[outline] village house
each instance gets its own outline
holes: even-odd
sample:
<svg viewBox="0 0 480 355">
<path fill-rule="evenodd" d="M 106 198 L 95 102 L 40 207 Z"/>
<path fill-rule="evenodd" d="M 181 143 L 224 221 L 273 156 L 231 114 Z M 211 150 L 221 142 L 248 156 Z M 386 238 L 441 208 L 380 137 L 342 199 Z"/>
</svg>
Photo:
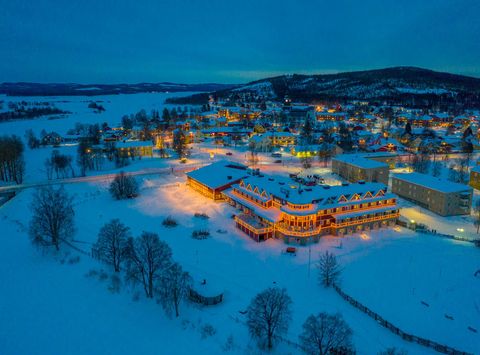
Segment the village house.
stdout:
<svg viewBox="0 0 480 355">
<path fill-rule="evenodd" d="M 124 141 L 122 142 L 116 142 L 115 148 L 119 153 L 120 157 L 136 157 L 134 156 L 143 157 L 153 157 L 153 143 L 150 141 Z"/>
<path fill-rule="evenodd" d="M 469 185 L 474 188 L 478 190 L 480 190 L 480 166 L 478 165 L 471 169 L 470 174 Z"/>
<path fill-rule="evenodd" d="M 266 152 L 270 151 L 274 147 L 282 147 L 293 146 L 296 140 L 296 136 L 292 133 L 288 132 L 283 132 L 269 131 L 264 133 L 255 135 L 250 138 L 250 141 L 254 143 L 258 151 Z"/>
<path fill-rule="evenodd" d="M 399 196 L 413 202 L 418 205 L 442 216 L 462 215 L 469 214 L 471 209 L 473 189 L 462 184 L 452 182 L 425 174 L 415 173 L 397 173 L 392 176 L 392 191 Z"/>
<path fill-rule="evenodd" d="M 346 121 L 347 119 L 347 114 L 344 112 L 332 112 L 324 111 L 322 112 L 316 112 L 315 114 L 317 121 Z"/>
</svg>

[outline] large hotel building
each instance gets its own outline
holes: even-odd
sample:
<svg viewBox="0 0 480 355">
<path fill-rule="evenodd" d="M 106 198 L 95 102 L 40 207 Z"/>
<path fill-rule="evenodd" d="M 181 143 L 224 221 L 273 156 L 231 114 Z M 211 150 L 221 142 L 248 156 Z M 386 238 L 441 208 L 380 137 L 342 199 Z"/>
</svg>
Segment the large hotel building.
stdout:
<svg viewBox="0 0 480 355">
<path fill-rule="evenodd" d="M 242 179 L 235 181 L 230 171 L 226 170 L 225 163 L 219 162 L 216 167 L 215 181 L 217 185 L 219 176 L 225 175 L 225 188 L 220 188 L 223 199 L 239 210 L 234 219 L 237 227 L 257 241 L 263 241 L 272 237 L 282 239 L 288 243 L 305 243 L 318 240 L 322 235 L 336 235 L 341 236 L 364 230 L 366 231 L 394 224 L 399 216 L 396 195 L 388 192 L 386 186 L 380 183 L 357 183 L 334 186 L 321 185 L 311 186 L 303 186 L 286 177 L 256 174 L 248 175 L 246 171 Z M 193 173 L 195 180 L 187 173 L 187 183 L 196 190 L 209 189 L 209 174 L 203 174 L 200 169 Z M 218 185 L 213 188 L 219 189 Z"/>
</svg>

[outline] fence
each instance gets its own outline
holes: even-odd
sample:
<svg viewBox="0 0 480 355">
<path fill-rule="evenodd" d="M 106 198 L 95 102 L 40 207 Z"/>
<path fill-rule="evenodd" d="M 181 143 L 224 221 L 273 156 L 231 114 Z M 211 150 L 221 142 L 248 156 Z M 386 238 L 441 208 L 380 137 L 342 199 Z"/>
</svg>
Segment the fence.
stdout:
<svg viewBox="0 0 480 355">
<path fill-rule="evenodd" d="M 397 219 L 396 224 L 401 226 L 415 231 L 419 233 L 431 235 L 444 238 L 456 240 L 460 241 L 473 243 L 476 245 L 480 246 L 480 239 L 471 239 L 463 237 L 436 232 L 436 231 L 429 229 L 425 226 L 424 228 L 419 228 L 419 226 L 415 224 L 410 224 L 404 221 L 398 220 Z"/>
<path fill-rule="evenodd" d="M 333 287 L 340 296 L 351 304 L 356 308 L 360 310 L 376 321 L 381 325 L 389 330 L 393 333 L 401 337 L 403 340 L 416 343 L 423 346 L 430 348 L 440 353 L 446 354 L 459 355 L 473 355 L 470 353 L 464 352 L 448 346 L 440 344 L 436 342 L 411 334 L 405 332 L 391 323 L 386 320 L 378 314 L 374 312 L 341 290 L 341 288 L 334 284 Z"/>
<path fill-rule="evenodd" d="M 298 343 L 290 340 L 282 336 L 276 335 L 274 335 L 273 338 L 278 341 L 283 342 L 288 345 L 299 350 L 305 351 L 304 350 L 304 348 Z M 247 324 L 245 320 L 242 320 L 240 319 L 236 316 L 229 315 L 230 319 L 231 319 L 237 323 L 242 324 L 246 326 Z"/>
</svg>

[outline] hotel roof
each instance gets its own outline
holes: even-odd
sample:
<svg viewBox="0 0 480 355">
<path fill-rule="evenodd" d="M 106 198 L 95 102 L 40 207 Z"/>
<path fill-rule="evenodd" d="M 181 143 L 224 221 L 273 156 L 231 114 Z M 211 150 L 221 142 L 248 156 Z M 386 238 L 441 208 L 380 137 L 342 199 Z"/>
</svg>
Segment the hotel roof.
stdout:
<svg viewBox="0 0 480 355">
<path fill-rule="evenodd" d="M 307 204 L 314 203 L 320 205 L 327 205 L 329 206 L 338 204 L 338 199 L 344 196 L 348 201 L 356 194 L 362 196 L 369 192 L 374 196 L 381 190 L 386 191 L 386 185 L 379 183 L 356 183 L 345 185 L 339 185 L 331 186 L 325 185 L 307 186 L 303 186 L 286 177 L 275 175 L 267 176 L 250 176 L 243 180 L 246 187 L 250 184 L 253 191 L 257 187 L 259 192 L 265 191 L 269 196 L 273 195 L 279 198 L 287 201 L 293 204 Z"/>
<path fill-rule="evenodd" d="M 202 184 L 207 186 L 213 189 L 217 189 L 230 183 L 238 181 L 247 176 L 246 168 L 247 167 L 241 164 L 226 160 L 221 160 L 193 171 L 186 173 L 186 175 Z"/>
</svg>

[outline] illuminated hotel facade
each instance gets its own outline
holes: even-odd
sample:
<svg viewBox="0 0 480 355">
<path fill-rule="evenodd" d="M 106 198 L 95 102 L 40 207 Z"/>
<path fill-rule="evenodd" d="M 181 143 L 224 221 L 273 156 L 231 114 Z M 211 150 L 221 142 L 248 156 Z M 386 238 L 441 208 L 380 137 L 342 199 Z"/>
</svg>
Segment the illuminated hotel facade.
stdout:
<svg viewBox="0 0 480 355">
<path fill-rule="evenodd" d="M 287 243 L 295 243 L 304 244 L 318 241 L 321 236 L 326 235 L 342 236 L 362 231 L 366 231 L 394 225 L 399 216 L 399 209 L 397 205 L 397 196 L 388 192 L 384 184 L 374 182 L 346 184 L 335 186 L 322 185 L 310 186 L 303 186 L 286 177 L 256 174 L 252 175 L 222 163 L 216 163 L 188 174 L 187 183 L 195 190 L 217 201 L 225 201 L 238 210 L 234 218 L 237 227 L 256 241 L 263 241 L 270 238 L 282 239 Z M 223 186 L 216 189 L 216 193 L 206 194 L 205 190 L 211 192 L 213 187 L 208 185 Z M 219 181 L 223 174 L 228 174 L 225 180 Z M 234 169 L 238 175 L 232 177 Z M 213 168 L 217 171 L 213 178 Z"/>
</svg>

